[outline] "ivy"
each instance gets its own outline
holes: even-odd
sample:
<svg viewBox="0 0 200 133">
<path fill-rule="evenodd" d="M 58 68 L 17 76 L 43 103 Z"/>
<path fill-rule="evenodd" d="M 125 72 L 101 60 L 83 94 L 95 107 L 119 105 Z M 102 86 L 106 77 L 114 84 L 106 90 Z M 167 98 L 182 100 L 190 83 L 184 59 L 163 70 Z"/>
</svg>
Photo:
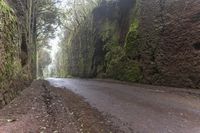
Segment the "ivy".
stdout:
<svg viewBox="0 0 200 133">
<path fill-rule="evenodd" d="M 20 39 L 16 36 L 18 32 L 18 28 L 17 21 L 15 14 L 13 10 L 4 0 L 0 0 L 0 27 L 1 41 L 4 43 L 2 43 L 0 48 L 1 52 L 1 57 L 0 57 L 2 64 L 0 64 L 0 86 L 3 87 L 3 83 L 10 80 L 11 79 L 15 78 L 17 74 L 21 70 L 21 66 L 19 62 L 20 62 L 17 56 L 18 48 L 18 39 Z"/>
</svg>

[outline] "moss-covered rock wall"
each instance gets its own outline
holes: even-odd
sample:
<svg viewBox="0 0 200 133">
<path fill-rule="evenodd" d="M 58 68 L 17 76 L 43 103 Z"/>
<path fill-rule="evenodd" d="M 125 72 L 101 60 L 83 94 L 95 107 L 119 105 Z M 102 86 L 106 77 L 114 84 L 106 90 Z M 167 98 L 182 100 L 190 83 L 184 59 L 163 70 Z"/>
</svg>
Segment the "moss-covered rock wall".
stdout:
<svg viewBox="0 0 200 133">
<path fill-rule="evenodd" d="M 119 65 L 125 61 L 120 61 L 127 57 L 123 57 L 125 53 L 125 48 L 123 48 L 126 42 L 126 35 L 129 30 L 129 26 L 132 20 L 132 15 L 131 13 L 137 3 L 133 0 L 124 0 L 123 2 L 121 1 L 115 1 L 103 2 L 96 8 L 93 11 L 88 17 L 74 33 L 69 36 L 67 43 L 68 43 L 68 51 L 66 51 L 68 54 L 68 74 L 73 76 L 88 77 L 94 77 L 98 76 L 103 77 L 112 77 L 114 76 L 110 70 L 115 66 L 113 65 Z M 118 51 L 122 53 L 121 57 L 113 57 L 118 59 L 114 59 L 108 56 L 114 56 L 113 54 Z M 136 64 L 131 61 L 135 68 L 136 69 L 139 70 L 137 61 Z M 123 69 L 121 73 L 125 72 L 127 71 Z M 124 78 L 129 78 L 128 77 L 124 75 Z M 120 77 L 119 74 L 115 78 Z M 121 62 L 116 62 L 116 60 L 119 61 Z M 136 72 L 137 74 L 140 72 Z M 112 64 L 117 63 L 119 64 Z M 129 71 L 133 70 L 126 70 Z M 111 48 L 116 47 L 117 48 Z"/>
<path fill-rule="evenodd" d="M 187 87 L 200 88 L 200 68 L 200 53 L 199 49 L 194 47 L 194 45 L 199 46 L 200 38 L 200 21 L 199 17 L 200 9 L 200 1 L 198 0 L 160 0 L 156 1 L 152 0 L 140 0 L 140 18 L 139 16 L 140 25 L 139 31 L 140 41 L 139 41 L 141 52 L 141 62 L 143 73 L 143 82 L 153 84 L 166 85 L 182 87 Z"/>
<path fill-rule="evenodd" d="M 29 62 L 30 55 L 28 49 L 31 45 L 26 37 L 28 36 L 28 32 L 25 32 L 24 27 L 23 29 L 22 25 L 29 25 L 30 23 L 23 21 L 21 21 L 21 19 L 17 13 L 17 11 L 14 7 L 16 6 L 14 5 L 13 5 L 7 1 L 3 0 L 0 0 L 0 107 L 1 107 L 11 101 L 24 86 L 22 82 L 30 81 L 32 78 L 31 70 L 30 65 L 31 67 L 31 62 Z"/>
<path fill-rule="evenodd" d="M 120 0 L 103 1 L 98 7 L 96 7 L 83 25 L 77 29 L 75 35 L 74 33 L 70 35 L 70 39 L 67 39 L 68 45 L 66 53 L 65 54 L 70 58 L 67 58 L 68 74 L 73 76 L 90 77 L 112 78 L 120 80 L 136 82 L 152 84 L 185 87 L 199 88 L 200 84 L 200 27 L 200 21 L 199 17 L 200 9 L 200 4 L 199 0 Z"/>
</svg>

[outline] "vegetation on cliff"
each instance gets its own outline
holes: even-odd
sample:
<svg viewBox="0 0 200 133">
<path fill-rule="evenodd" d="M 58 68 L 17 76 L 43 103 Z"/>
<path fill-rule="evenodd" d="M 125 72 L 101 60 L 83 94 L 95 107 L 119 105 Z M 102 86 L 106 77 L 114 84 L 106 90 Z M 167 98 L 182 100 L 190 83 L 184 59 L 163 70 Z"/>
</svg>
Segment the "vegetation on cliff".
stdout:
<svg viewBox="0 0 200 133">
<path fill-rule="evenodd" d="M 67 77 L 72 76 L 86 78 L 109 78 L 126 81 L 163 85 L 180 86 L 199 88 L 200 70 L 198 65 L 200 60 L 199 51 L 199 38 L 198 34 L 199 18 L 199 3 L 195 0 L 192 2 L 183 1 L 189 5 L 180 4 L 180 0 L 176 2 L 160 0 L 156 1 L 150 0 L 149 1 L 137 0 L 66 0 L 66 5 L 61 5 L 59 0 L 50 0 L 46 1 L 30 0 L 17 2 L 14 0 L 0 0 L 0 84 L 1 90 L 0 94 L 4 95 L 4 92 L 10 92 L 9 87 L 11 82 L 15 80 L 31 80 L 37 77 L 43 78 L 45 72 L 51 69 L 50 76 Z M 60 38 L 60 49 L 52 61 L 49 51 L 53 51 L 49 43 L 54 37 Z M 49 68 L 50 63 L 56 63 Z"/>
<path fill-rule="evenodd" d="M 199 56 L 197 56 L 199 40 L 198 32 L 197 28 L 199 21 L 195 19 L 199 10 L 197 9 L 199 5 L 197 1 L 189 2 L 187 7 L 180 1 L 176 2 L 160 0 L 156 2 L 152 0 L 147 1 L 133 0 L 128 0 L 106 1 L 103 0 L 93 7 L 92 10 L 76 21 L 74 26 L 67 24 L 65 34 L 61 44 L 61 50 L 62 56 L 59 56 L 59 62 L 62 61 L 64 63 L 58 63 L 56 71 L 59 71 L 57 76 L 67 77 L 68 75 L 88 78 L 92 77 L 109 78 L 128 81 L 152 84 L 156 84 L 176 86 L 184 86 L 198 88 L 199 84 L 199 80 L 193 80 L 199 78 L 199 74 L 195 75 L 195 73 L 199 73 L 200 71 L 194 62 L 199 62 Z M 72 15 L 67 14 L 68 18 L 78 18 L 81 16 L 73 15 L 77 12 L 72 13 Z M 191 29 L 192 33 L 187 30 L 187 28 Z M 183 31 L 187 32 L 186 36 Z M 188 40 L 194 40 L 191 42 Z"/>
<path fill-rule="evenodd" d="M 52 37 L 57 25 L 59 25 L 59 20 L 57 14 L 58 11 L 55 5 L 58 2 L 53 0 L 51 1 L 43 1 L 39 2 L 36 0 L 21 1 L 7 0 L 0 0 L 0 107 L 11 101 L 24 86 L 22 82 L 30 81 L 36 78 L 36 68 L 37 52 L 42 46 L 46 45 L 47 40 Z M 50 59 L 46 57 L 43 57 L 48 59 L 49 63 Z M 46 60 L 41 60 L 44 61 L 46 64 Z"/>
<path fill-rule="evenodd" d="M 21 73 L 20 74 L 22 67 L 21 69 L 19 54 L 19 36 L 17 35 L 18 31 L 17 17 L 16 16 L 14 12 L 5 1 L 1 0 L 0 3 L 0 30 L 0 39 L 1 37 L 0 44 L 0 88 L 4 88 L 4 87 L 9 85 L 7 81 L 18 78 L 18 77 Z"/>
<path fill-rule="evenodd" d="M 92 7 L 96 7 L 92 11 L 87 13 L 81 23 L 74 27 L 74 30 L 72 31 L 67 30 L 64 38 L 62 42 L 62 50 L 63 56 L 59 58 L 64 59 L 65 64 L 62 68 L 58 67 L 62 72 L 59 72 L 62 76 L 68 76 L 66 74 L 74 76 L 85 77 L 95 77 L 112 78 L 120 80 L 124 80 L 138 82 L 142 77 L 139 62 L 131 57 L 129 56 L 133 53 L 132 50 L 135 49 L 134 51 L 137 52 L 136 47 L 132 44 L 136 44 L 137 37 L 137 32 L 139 24 L 138 20 L 135 17 L 133 22 L 133 15 L 136 12 L 135 7 L 136 4 L 134 0 L 127 0 L 125 1 L 111 1 L 107 2 L 103 1 Z M 63 75 L 62 71 L 67 71 L 67 73 Z"/>
<path fill-rule="evenodd" d="M 0 108 L 3 104 L 4 105 L 10 101 L 16 95 L 17 91 L 14 91 L 10 88 L 13 83 L 12 81 L 17 80 L 23 79 L 27 78 L 23 74 L 22 65 L 21 67 L 20 50 L 20 35 L 18 34 L 19 30 L 19 25 L 17 19 L 17 17 L 14 11 L 4 0 L 0 0 L 0 49 L 0 98 Z"/>
</svg>

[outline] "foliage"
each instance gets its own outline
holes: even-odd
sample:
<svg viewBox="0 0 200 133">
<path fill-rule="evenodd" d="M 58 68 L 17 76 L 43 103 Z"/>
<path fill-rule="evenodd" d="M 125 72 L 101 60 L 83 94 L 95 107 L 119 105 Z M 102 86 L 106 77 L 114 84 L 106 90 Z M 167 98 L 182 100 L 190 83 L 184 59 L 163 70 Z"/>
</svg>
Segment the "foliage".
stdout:
<svg viewBox="0 0 200 133">
<path fill-rule="evenodd" d="M 16 60 L 15 59 L 16 54 L 18 49 L 17 48 L 16 35 L 18 28 L 17 30 L 17 25 L 16 18 L 12 9 L 2 0 L 0 2 L 0 16 L 1 29 L 0 34 L 2 34 L 3 44 L 1 45 L 5 46 L 1 49 L 3 50 L 4 48 L 4 53 L 0 53 L 5 55 L 1 58 L 5 57 L 4 58 L 4 67 L 1 68 L 5 70 L 2 70 L 1 76 L 2 75 L 3 75 L 7 77 L 12 78 L 14 72 L 15 66 L 18 63 L 14 63 Z M 13 66 L 13 63 L 15 64 Z"/>
<path fill-rule="evenodd" d="M 69 40 L 69 49 L 68 53 L 69 53 L 68 57 L 68 61 L 72 62 L 70 63 L 68 69 L 69 67 L 69 74 L 73 76 L 90 77 L 91 73 L 92 60 L 94 51 L 94 39 L 95 35 L 93 30 L 91 26 L 93 24 L 89 16 L 81 25 L 76 32 L 72 32 L 73 34 L 73 35 L 70 42 Z M 77 70 L 73 69 L 76 68 L 77 68 Z M 77 50 L 76 51 L 76 52 L 73 51 Z M 73 65 L 73 66 L 71 65 L 72 63 Z M 77 52 L 79 53 L 76 53 Z"/>
<path fill-rule="evenodd" d="M 119 41 L 120 37 L 118 34 L 119 28 L 116 21 L 115 23 L 114 21 L 111 22 L 108 20 L 103 21 L 101 28 L 101 38 L 107 43 L 104 45 L 104 49 L 106 53 L 105 55 L 104 64 L 101 68 L 101 69 L 105 69 L 105 74 L 102 73 L 98 75 L 104 75 L 104 77 L 113 78 L 119 80 L 130 81 L 135 82 L 139 82 L 142 78 L 141 68 L 138 60 L 139 54 L 138 37 L 139 39 L 138 32 L 139 22 L 135 17 L 130 25 L 129 30 L 126 36 L 125 44 L 123 45 L 119 45 Z"/>
<path fill-rule="evenodd" d="M 45 70 L 45 69 L 51 62 L 50 56 L 48 52 L 44 50 L 44 48 L 49 49 L 50 49 L 49 43 L 50 39 L 52 39 L 56 37 L 57 31 L 60 26 L 61 22 L 60 13 L 60 9 L 57 5 L 61 2 L 58 0 L 45 0 L 37 1 L 39 0 L 34 0 L 34 13 L 32 17 L 33 21 L 33 27 L 34 25 L 33 32 L 33 37 L 34 35 L 33 42 L 35 46 L 36 44 L 36 54 L 34 54 L 33 59 L 34 60 L 36 60 L 37 57 L 37 74 L 39 77 L 43 77 L 43 73 Z"/>
<path fill-rule="evenodd" d="M 138 56 L 138 31 L 139 23 L 137 19 L 134 19 L 130 26 L 128 33 L 126 27 L 129 27 L 126 25 L 124 25 L 124 21 L 130 21 L 130 19 L 125 18 L 121 19 L 127 15 L 121 16 L 116 13 L 119 9 L 111 2 L 105 2 L 110 4 L 108 5 L 103 4 L 96 8 L 92 11 L 95 6 L 89 4 L 83 9 L 82 5 L 77 4 L 82 1 L 73 1 L 69 4 L 71 8 L 67 9 L 64 19 L 66 31 L 67 34 L 65 36 L 62 43 L 62 48 L 60 52 L 63 54 L 60 58 L 64 58 L 64 63 L 68 65 L 62 66 L 61 64 L 57 63 L 59 70 L 61 65 L 63 69 L 59 72 L 63 73 L 63 70 L 68 70 L 68 74 L 75 76 L 84 77 L 92 77 L 96 76 L 95 74 L 99 75 L 103 77 L 112 78 L 116 79 L 136 82 L 140 81 L 142 77 L 140 64 L 136 57 Z M 103 10 L 108 9 L 110 14 L 102 14 Z M 111 6 L 113 11 L 110 10 L 108 6 Z M 124 43 L 124 39 L 126 44 L 119 44 Z M 131 18 L 131 12 L 129 17 Z M 91 0 L 84 0 L 89 1 Z M 87 10 L 87 12 L 84 11 Z"/>
<path fill-rule="evenodd" d="M 1 11 L 0 9 L 1 13 L 1 14 L 5 14 L 10 17 L 8 18 L 11 19 L 12 19 L 13 21 L 14 17 L 12 14 L 14 13 L 13 9 L 9 7 L 9 6 L 4 0 L 0 0 L 0 7 Z"/>
<path fill-rule="evenodd" d="M 64 4 L 64 8 L 60 10 L 60 14 L 59 14 L 61 19 L 61 23 L 63 27 L 70 31 L 74 31 L 79 27 L 81 26 L 82 22 L 84 22 L 87 18 L 87 16 L 89 16 L 93 9 L 95 7 L 102 1 L 100 0 L 66 0 L 66 2 Z"/>
<path fill-rule="evenodd" d="M 83 0 L 79 1 L 75 0 L 67 0 L 67 8 L 62 9 L 60 15 L 62 27 L 65 29 L 64 34 L 65 32 L 64 37 L 61 42 L 60 44 L 61 50 L 60 48 L 58 59 L 56 63 L 56 67 L 57 75 L 61 77 L 66 76 L 64 77 L 68 77 L 68 75 L 86 77 L 90 77 L 91 73 L 92 60 L 94 51 L 94 42 L 95 34 L 93 30 L 92 16 L 91 13 L 94 7 L 98 5 L 98 1 L 101 1 L 99 0 Z"/>
<path fill-rule="evenodd" d="M 114 41 L 118 41 L 119 37 L 117 34 L 116 26 L 116 22 L 111 22 L 108 20 L 104 20 L 106 21 L 102 22 L 101 30 L 100 35 L 102 40 L 105 41 L 111 40 Z"/>
<path fill-rule="evenodd" d="M 128 59 L 126 55 L 126 52 L 124 48 L 120 46 L 115 44 L 110 43 L 108 44 L 107 44 L 105 48 L 106 48 L 107 52 L 105 58 L 106 71 L 106 75 L 110 78 L 115 78 L 113 79 L 128 81 L 137 82 L 142 78 L 141 73 L 140 67 L 138 62 L 133 60 Z"/>
<path fill-rule="evenodd" d="M 38 50 L 39 48 L 47 45 L 48 43 L 48 39 L 56 37 L 55 36 L 55 32 L 59 26 L 60 24 L 59 12 L 59 8 L 55 5 L 59 3 L 59 1 L 57 0 L 40 0 L 42 1 L 35 0 L 35 14 L 33 17 L 35 25 L 35 33 L 34 33 L 37 40 L 37 46 Z"/>
<path fill-rule="evenodd" d="M 19 51 L 20 53 L 19 44 L 19 37 L 17 33 L 19 32 L 18 29 L 17 19 L 14 12 L 12 8 L 10 8 L 8 4 L 3 0 L 0 0 L 0 34 L 1 38 L 0 43 L 0 88 L 3 89 L 9 86 L 10 85 L 9 81 L 14 79 L 18 79 L 19 78 L 22 71 L 21 63 L 19 57 Z"/>
<path fill-rule="evenodd" d="M 46 67 L 51 63 L 51 60 L 49 52 L 45 49 L 40 49 L 38 53 L 38 64 L 39 68 L 38 69 L 38 73 L 39 75 L 37 76 L 42 77 L 44 76 L 44 72 L 43 72 Z"/>
<path fill-rule="evenodd" d="M 139 45 L 138 38 L 138 29 L 139 23 L 137 19 L 135 19 L 131 25 L 129 29 L 129 33 L 128 31 L 125 44 L 125 49 L 128 57 L 135 58 L 136 58 L 137 54 L 138 55 L 139 50 L 138 43 Z"/>
</svg>

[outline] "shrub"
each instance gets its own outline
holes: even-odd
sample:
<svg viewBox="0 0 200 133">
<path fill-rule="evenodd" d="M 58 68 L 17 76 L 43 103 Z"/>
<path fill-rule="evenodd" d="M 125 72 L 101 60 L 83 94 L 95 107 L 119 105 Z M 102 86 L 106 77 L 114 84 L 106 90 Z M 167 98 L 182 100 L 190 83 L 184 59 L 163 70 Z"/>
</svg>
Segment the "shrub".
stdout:
<svg viewBox="0 0 200 133">
<path fill-rule="evenodd" d="M 128 59 L 126 55 L 125 49 L 122 47 L 121 46 L 110 43 L 108 44 L 107 44 L 105 48 L 106 48 L 107 53 L 105 57 L 106 73 L 107 77 L 109 78 L 113 78 L 119 80 L 127 81 L 138 82 L 142 78 L 141 73 L 141 71 L 139 63 L 136 61 Z"/>
</svg>

